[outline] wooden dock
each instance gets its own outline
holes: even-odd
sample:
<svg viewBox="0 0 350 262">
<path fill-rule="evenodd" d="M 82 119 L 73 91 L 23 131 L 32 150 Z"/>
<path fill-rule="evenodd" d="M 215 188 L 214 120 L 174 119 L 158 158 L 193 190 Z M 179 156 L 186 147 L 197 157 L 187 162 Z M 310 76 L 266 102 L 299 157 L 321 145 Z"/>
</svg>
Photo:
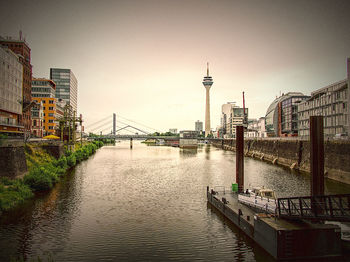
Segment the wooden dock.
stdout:
<svg viewBox="0 0 350 262">
<path fill-rule="evenodd" d="M 219 193 L 213 194 L 213 191 L 207 190 L 207 198 L 208 202 L 227 218 L 276 259 L 281 260 L 314 259 L 318 258 L 323 259 L 338 257 L 342 257 L 342 251 L 341 232 L 339 226 L 328 224 L 318 224 L 301 221 L 293 221 L 262 213 L 258 213 L 246 206 L 238 202 L 236 193 Z"/>
</svg>

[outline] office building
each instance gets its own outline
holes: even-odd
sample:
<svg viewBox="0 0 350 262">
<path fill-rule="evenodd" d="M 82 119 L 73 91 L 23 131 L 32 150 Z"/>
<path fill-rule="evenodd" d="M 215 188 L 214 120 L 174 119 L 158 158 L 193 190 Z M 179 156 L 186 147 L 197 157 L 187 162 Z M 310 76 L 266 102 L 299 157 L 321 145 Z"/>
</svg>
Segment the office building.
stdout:
<svg viewBox="0 0 350 262">
<path fill-rule="evenodd" d="M 222 105 L 221 123 L 221 130 L 220 134 L 225 135 L 229 133 L 230 125 L 229 121 L 230 117 L 231 111 L 232 108 L 236 107 L 234 102 L 227 102 L 227 103 Z"/>
<path fill-rule="evenodd" d="M 226 137 L 231 137 L 235 138 L 236 134 L 236 127 L 239 126 L 243 125 L 246 129 L 247 127 L 247 123 L 245 123 L 245 120 L 248 119 L 248 108 L 241 108 L 237 106 L 233 106 L 230 111 L 230 115 L 228 123 L 228 128 L 226 131 Z"/>
<path fill-rule="evenodd" d="M 71 106 L 76 113 L 77 111 L 77 101 L 78 85 L 77 80 L 71 69 L 51 68 L 50 71 L 50 79 L 54 81 L 56 85 L 56 99 L 60 99 Z"/>
<path fill-rule="evenodd" d="M 203 130 L 203 122 L 202 122 L 198 120 L 195 122 L 195 131 L 199 132 L 200 134 Z"/>
<path fill-rule="evenodd" d="M 292 136 L 298 136 L 298 105 L 303 101 L 310 97 L 298 92 L 289 92 L 278 97 L 272 102 L 267 111 L 265 117 L 265 124 L 267 136 L 271 137 Z"/>
<path fill-rule="evenodd" d="M 43 116 L 44 135 L 55 134 L 55 130 L 57 126 L 57 109 L 56 111 L 57 105 L 57 100 L 55 97 L 55 93 L 56 85 L 52 80 L 43 78 L 33 78 L 32 85 L 32 99 L 37 103 L 42 104 Z"/>
<path fill-rule="evenodd" d="M 20 120 L 21 124 L 24 126 L 24 130 L 25 136 L 29 136 L 31 127 L 31 113 L 30 109 L 31 97 L 31 85 L 32 75 L 31 54 L 31 50 L 28 45 L 23 38 L 20 31 L 20 35 L 19 39 L 13 39 L 10 37 L 5 37 L 7 38 L 0 37 L 0 45 L 5 46 L 12 50 L 12 51 L 18 55 L 20 63 L 21 63 L 23 68 L 22 71 L 22 97 L 20 101 L 22 104 L 22 114 Z"/>
<path fill-rule="evenodd" d="M 210 94 L 209 92 L 212 85 L 213 84 L 213 80 L 211 76 L 209 76 L 209 63 L 207 63 L 207 76 L 205 76 L 202 83 L 206 89 L 206 99 L 205 118 L 205 137 L 207 137 L 210 133 L 211 128 L 210 127 Z"/>
<path fill-rule="evenodd" d="M 11 136 L 12 135 L 16 136 L 23 135 L 24 131 L 24 127 L 21 122 L 22 116 L 22 93 L 23 83 L 22 85 L 23 77 L 23 67 L 19 57 L 9 48 L 0 46 L 0 115 L 0 133 L 4 133 Z"/>
<path fill-rule="evenodd" d="M 338 134 L 342 136 L 349 136 L 350 112 L 350 105 L 349 107 L 350 96 L 349 92 L 350 76 L 349 70 L 350 66 L 350 60 L 348 57 L 347 62 L 347 79 L 337 82 L 317 90 L 311 93 L 311 97 L 307 100 L 299 104 L 298 108 L 299 130 L 300 137 L 309 138 L 309 130 L 310 124 L 309 122 L 310 116 L 324 116 L 324 137 L 333 137 Z"/>
</svg>

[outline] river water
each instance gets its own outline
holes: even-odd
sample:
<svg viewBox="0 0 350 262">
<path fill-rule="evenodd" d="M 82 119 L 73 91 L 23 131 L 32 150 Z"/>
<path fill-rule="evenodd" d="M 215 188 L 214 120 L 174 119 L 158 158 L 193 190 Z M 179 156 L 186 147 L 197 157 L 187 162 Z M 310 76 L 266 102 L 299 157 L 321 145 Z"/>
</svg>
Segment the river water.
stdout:
<svg viewBox="0 0 350 262">
<path fill-rule="evenodd" d="M 207 205 L 206 196 L 206 186 L 225 186 L 228 190 L 235 179 L 235 153 L 206 145 L 201 147 L 196 151 L 184 151 L 177 148 L 158 146 L 147 146 L 135 141 L 132 151 L 126 141 L 112 146 L 106 146 L 98 150 L 96 154 L 73 169 L 49 192 L 40 195 L 0 219 L 0 261 L 5 261 L 18 256 L 28 259 L 39 257 L 44 260 L 51 257 L 55 261 L 191 261 L 195 260 L 210 261 L 272 261 L 271 257 L 263 250 L 248 239 L 223 217 Z M 270 164 L 249 158 L 245 158 L 245 188 L 263 185 L 276 191 L 277 196 L 308 195 L 310 190 L 310 178 Z M 326 180 L 326 193 L 350 193 L 350 186 Z"/>
</svg>

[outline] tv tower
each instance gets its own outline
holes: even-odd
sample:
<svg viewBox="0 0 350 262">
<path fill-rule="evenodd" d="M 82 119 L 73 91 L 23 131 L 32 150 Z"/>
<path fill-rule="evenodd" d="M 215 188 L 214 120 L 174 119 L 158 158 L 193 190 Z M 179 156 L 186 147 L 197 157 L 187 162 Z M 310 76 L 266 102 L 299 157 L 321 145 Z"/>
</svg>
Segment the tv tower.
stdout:
<svg viewBox="0 0 350 262">
<path fill-rule="evenodd" d="M 213 80 L 211 76 L 209 76 L 209 63 L 207 63 L 207 76 L 205 76 L 202 83 L 206 89 L 206 101 L 205 120 L 205 137 L 207 137 L 210 133 L 210 96 L 209 92 L 211 87 L 213 83 Z"/>
</svg>

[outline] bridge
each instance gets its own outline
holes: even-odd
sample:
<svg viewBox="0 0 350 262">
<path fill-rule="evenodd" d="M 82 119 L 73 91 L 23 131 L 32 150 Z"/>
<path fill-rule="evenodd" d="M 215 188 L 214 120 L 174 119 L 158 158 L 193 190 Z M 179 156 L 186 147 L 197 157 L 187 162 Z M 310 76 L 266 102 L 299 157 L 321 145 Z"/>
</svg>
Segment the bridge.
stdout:
<svg viewBox="0 0 350 262">
<path fill-rule="evenodd" d="M 155 132 L 162 133 L 156 129 L 129 119 L 122 116 L 118 115 L 118 120 L 115 113 L 112 115 L 101 119 L 96 122 L 91 124 L 86 127 L 86 131 L 92 133 L 96 132 L 99 134 L 99 138 L 106 139 L 128 140 L 133 139 L 137 140 L 146 139 L 155 139 L 174 140 L 178 140 L 180 136 L 170 136 L 154 135 Z M 211 138 L 197 137 L 198 140 L 205 140 L 209 141 L 216 140 L 220 140 L 215 138 Z M 130 133 L 128 134 L 122 134 L 121 131 Z M 123 120 L 119 120 L 120 117 Z"/>
</svg>

